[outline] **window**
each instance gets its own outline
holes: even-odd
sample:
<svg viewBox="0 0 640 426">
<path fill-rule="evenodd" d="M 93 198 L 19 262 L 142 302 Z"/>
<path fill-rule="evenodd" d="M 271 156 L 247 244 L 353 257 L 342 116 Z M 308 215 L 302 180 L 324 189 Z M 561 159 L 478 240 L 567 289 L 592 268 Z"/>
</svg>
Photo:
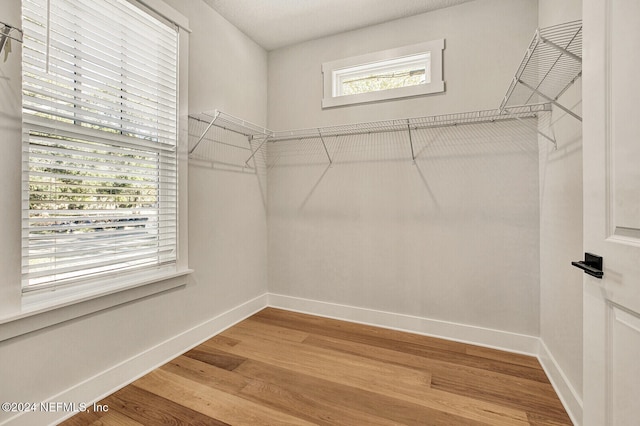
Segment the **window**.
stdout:
<svg viewBox="0 0 640 426">
<path fill-rule="evenodd" d="M 430 51 L 422 54 L 351 67 L 334 71 L 334 96 L 351 95 L 418 85 L 429 83 L 431 75 L 430 70 Z"/>
<path fill-rule="evenodd" d="M 442 51 L 444 47 L 444 39 L 430 42 L 377 52 L 361 56 L 325 63 L 322 68 L 324 77 L 324 89 L 323 108 L 421 95 L 445 91 L 442 79 Z"/>
<path fill-rule="evenodd" d="M 117 271 L 130 271 L 176 263 L 177 253 L 177 83 L 178 31 L 125 0 L 23 0 L 23 231 L 22 256 L 23 292 L 96 279 Z"/>
</svg>

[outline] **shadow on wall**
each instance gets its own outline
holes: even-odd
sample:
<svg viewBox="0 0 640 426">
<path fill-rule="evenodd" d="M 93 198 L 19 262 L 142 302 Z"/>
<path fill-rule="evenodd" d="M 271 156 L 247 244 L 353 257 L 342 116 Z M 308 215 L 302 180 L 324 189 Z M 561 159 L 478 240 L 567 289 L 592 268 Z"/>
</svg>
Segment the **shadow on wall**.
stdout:
<svg viewBox="0 0 640 426">
<path fill-rule="evenodd" d="M 537 133 L 519 122 L 506 121 L 413 130 L 410 139 L 408 131 L 331 137 L 325 137 L 326 153 L 320 138 L 313 138 L 269 143 L 267 162 L 270 188 L 274 191 L 273 213 L 296 211 L 301 214 L 319 214 L 339 217 L 348 213 L 354 219 L 365 213 L 398 220 L 446 216 L 452 220 L 461 215 L 475 214 L 518 223 L 518 207 L 499 208 L 506 203 L 517 203 L 526 209 L 538 209 L 533 203 L 537 199 L 526 194 L 536 176 L 538 156 Z M 375 206 L 374 214 L 363 206 Z M 537 122 L 531 119 L 534 129 Z"/>
</svg>

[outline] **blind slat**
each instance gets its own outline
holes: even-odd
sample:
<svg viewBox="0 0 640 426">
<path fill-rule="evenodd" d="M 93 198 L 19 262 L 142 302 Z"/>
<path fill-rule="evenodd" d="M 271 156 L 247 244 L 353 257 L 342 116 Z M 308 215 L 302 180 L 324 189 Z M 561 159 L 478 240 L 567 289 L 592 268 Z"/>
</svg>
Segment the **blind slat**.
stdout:
<svg viewBox="0 0 640 426">
<path fill-rule="evenodd" d="M 131 152 L 144 149 L 154 152 L 171 152 L 175 150 L 175 140 L 166 142 L 160 141 L 150 141 L 144 138 L 131 137 L 117 133 L 104 131 L 89 127 L 83 127 L 81 136 L 78 130 L 78 125 L 41 116 L 25 111 L 23 114 L 23 127 L 26 123 L 28 129 L 36 133 L 42 134 L 53 139 L 62 139 L 67 143 L 80 141 L 87 144 L 96 143 L 106 147 L 110 146 L 132 150 Z"/>
<path fill-rule="evenodd" d="M 157 121 L 151 121 L 148 115 L 151 111 L 143 112 L 130 107 L 134 104 L 127 103 L 124 99 L 115 100 L 111 102 L 103 98 L 97 98 L 89 92 L 75 92 L 73 98 L 63 91 L 58 91 L 52 87 L 32 87 L 27 95 L 35 99 L 24 100 L 31 104 L 47 105 L 53 109 L 59 108 L 68 113 L 64 114 L 72 119 L 78 115 L 89 117 L 109 123 L 113 123 L 112 128 L 124 131 L 139 129 L 147 130 L 148 134 L 171 138 L 175 125 L 174 120 L 161 120 L 156 116 Z M 44 99 L 53 99 L 44 103 Z M 59 104 L 62 100 L 65 104 Z"/>
<path fill-rule="evenodd" d="M 69 57 L 71 63 L 54 55 L 47 56 L 43 51 L 42 58 L 38 59 L 28 47 L 24 51 L 24 68 L 36 74 L 46 73 L 46 67 L 50 68 L 48 74 L 50 81 L 58 81 L 66 83 L 77 81 L 87 84 L 94 82 L 104 82 L 110 91 L 114 90 L 113 86 L 121 86 L 120 92 L 141 96 L 147 103 L 151 98 L 166 99 L 171 99 L 172 93 L 159 84 L 153 84 L 152 75 L 141 74 L 135 80 L 131 74 L 127 75 L 84 61 L 71 55 Z"/>
<path fill-rule="evenodd" d="M 91 112 L 83 107 L 90 106 L 80 100 L 73 103 L 68 99 L 61 97 L 53 101 L 40 97 L 25 95 L 25 99 L 23 99 L 23 105 L 26 109 L 33 105 L 31 110 L 41 114 L 54 116 L 72 122 L 85 123 L 107 129 L 117 133 L 130 133 L 146 138 L 164 140 L 170 140 L 175 137 L 175 134 L 160 131 L 160 129 L 152 123 L 137 123 L 126 120 L 121 116 L 110 116 Z"/>
<path fill-rule="evenodd" d="M 145 115 L 152 114 L 156 116 L 159 122 L 169 126 L 175 119 L 175 109 L 165 111 L 153 106 L 145 105 L 146 99 L 130 93 L 116 92 L 111 92 L 109 87 L 95 81 L 91 81 L 76 76 L 76 80 L 70 84 L 81 88 L 86 93 L 101 101 L 106 105 L 112 105 L 119 108 L 124 104 L 127 108 L 130 114 Z M 37 93 L 39 88 L 43 88 L 50 92 L 56 92 L 61 90 L 58 86 L 63 85 L 63 90 L 66 90 L 65 84 L 59 83 L 57 84 L 41 78 L 36 78 L 29 73 L 25 73 L 24 78 L 30 85 L 33 91 Z"/>
</svg>

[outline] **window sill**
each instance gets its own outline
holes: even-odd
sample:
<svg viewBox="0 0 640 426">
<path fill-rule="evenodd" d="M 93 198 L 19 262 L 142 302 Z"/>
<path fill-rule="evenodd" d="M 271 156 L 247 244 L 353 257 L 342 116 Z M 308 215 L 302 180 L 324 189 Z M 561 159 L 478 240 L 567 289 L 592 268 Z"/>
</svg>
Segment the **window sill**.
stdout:
<svg viewBox="0 0 640 426">
<path fill-rule="evenodd" d="M 158 270 L 151 273 L 147 272 L 128 277 L 116 285 L 98 289 L 94 288 L 81 292 L 73 292 L 60 289 L 55 291 L 58 295 L 52 299 L 49 291 L 46 298 L 39 294 L 24 296 L 22 310 L 0 318 L 0 341 L 2 341 L 83 316 L 186 285 L 188 275 L 194 271 L 189 269 L 179 270 L 171 268 Z"/>
</svg>

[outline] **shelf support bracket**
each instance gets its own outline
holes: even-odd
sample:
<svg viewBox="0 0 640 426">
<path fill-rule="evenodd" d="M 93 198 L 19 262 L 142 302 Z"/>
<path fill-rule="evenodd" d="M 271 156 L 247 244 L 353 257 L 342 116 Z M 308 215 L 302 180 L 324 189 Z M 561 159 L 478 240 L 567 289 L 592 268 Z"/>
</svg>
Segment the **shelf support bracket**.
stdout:
<svg viewBox="0 0 640 426">
<path fill-rule="evenodd" d="M 11 27 L 5 25 L 0 32 L 1 37 L 0 40 L 0 51 L 1 53 L 9 37 L 9 34 L 11 30 Z"/>
<path fill-rule="evenodd" d="M 267 136 L 260 144 L 256 150 L 252 152 L 251 156 L 245 161 L 245 165 L 249 167 L 248 162 L 249 164 L 249 162 L 261 148 L 269 139 L 269 136 Z"/>
<path fill-rule="evenodd" d="M 189 152 L 191 155 L 202 141 L 219 116 L 220 112 L 216 111 L 214 115 L 214 117 L 208 125 L 194 146 Z"/>
<path fill-rule="evenodd" d="M 0 52 L 1 54 L 5 47 L 11 40 L 21 43 L 23 42 L 22 38 L 23 34 L 22 30 L 0 21 Z M 12 32 L 14 31 L 19 34 L 18 36 L 12 35 Z"/>
<path fill-rule="evenodd" d="M 412 138 L 412 133 L 410 124 L 410 120 L 407 120 L 407 126 L 411 151 L 412 160 L 415 162 L 416 156 L 415 155 L 413 143 Z"/>
<path fill-rule="evenodd" d="M 541 41 L 545 44 L 555 49 L 560 52 L 560 53 L 569 57 L 575 60 L 580 63 L 582 63 L 582 58 L 572 53 L 566 49 L 549 40 L 542 37 L 540 37 Z"/>
<path fill-rule="evenodd" d="M 247 136 L 248 148 L 251 153 L 251 143 L 254 139 L 254 137 L 253 135 L 249 135 Z M 257 165 L 255 160 L 254 158 L 253 163 L 254 167 L 249 166 L 248 163 L 251 159 L 250 157 L 245 163 L 245 167 L 246 166 L 251 169 L 257 170 Z"/>
<path fill-rule="evenodd" d="M 554 99 L 548 96 L 541 92 L 537 89 L 526 83 L 520 79 L 518 79 L 518 82 L 530 90 L 542 97 L 546 100 L 559 108 L 575 118 L 580 121 L 582 121 L 581 117 L 569 109 L 559 103 Z"/>
<path fill-rule="evenodd" d="M 524 120 L 516 115 L 512 114 L 508 109 L 509 108 L 505 108 L 504 110 L 508 115 L 510 117 L 514 118 L 526 127 L 530 129 L 535 131 L 541 136 L 553 143 L 555 149 L 557 149 L 557 141 L 553 138 L 543 132 L 536 126 L 534 126 Z"/>
<path fill-rule="evenodd" d="M 318 128 L 318 133 L 323 146 L 326 154 L 329 161 L 330 165 L 332 165 L 332 160 L 330 156 L 325 142 L 320 128 Z"/>
</svg>

